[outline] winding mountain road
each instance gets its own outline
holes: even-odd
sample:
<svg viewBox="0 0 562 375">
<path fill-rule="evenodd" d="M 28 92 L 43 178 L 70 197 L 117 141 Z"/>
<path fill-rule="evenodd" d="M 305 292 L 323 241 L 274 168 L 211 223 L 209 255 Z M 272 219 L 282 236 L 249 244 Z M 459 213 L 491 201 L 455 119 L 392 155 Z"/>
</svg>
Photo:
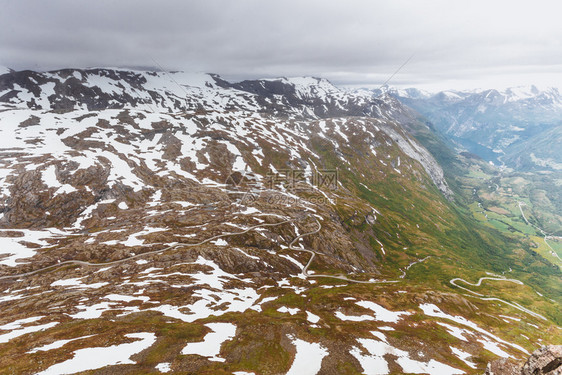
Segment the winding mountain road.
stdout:
<svg viewBox="0 0 562 375">
<path fill-rule="evenodd" d="M 216 235 L 193 244 L 174 244 L 161 249 L 138 254 L 125 258 L 113 261 L 96 263 L 78 260 L 69 260 L 38 269 L 30 272 L 7 275 L 0 276 L 0 280 L 15 279 L 23 277 L 30 276 L 43 272 L 57 269 L 65 266 L 72 265 L 91 267 L 100 267 L 116 265 L 151 255 L 158 254 L 181 247 L 193 247 L 201 245 L 217 239 L 244 234 L 256 229 L 264 227 L 273 227 L 289 223 L 293 223 L 299 219 L 290 219 L 275 223 L 268 223 L 255 225 L 239 232 Z M 296 236 L 289 244 L 289 249 L 293 251 L 306 252 L 311 255 L 307 263 L 302 267 L 302 274 L 307 278 L 329 278 L 353 283 L 364 284 L 373 284 L 396 283 L 400 280 L 355 280 L 343 275 L 311 274 L 308 270 L 313 261 L 317 255 L 325 255 L 316 251 L 294 246 L 298 241 L 304 237 L 318 233 L 323 227 L 316 217 L 314 218 L 318 227 L 311 231 Z M 449 281 L 451 284 L 463 290 L 480 299 L 488 301 L 496 301 L 501 302 L 540 319 L 547 320 L 545 317 L 521 306 L 495 297 L 490 297 L 471 290 L 458 284 L 460 282 L 476 287 L 480 287 L 483 280 L 506 281 L 524 285 L 521 281 L 514 279 L 509 279 L 490 277 L 482 277 L 475 283 L 471 283 L 461 278 L 455 278 Z M 429 258 L 427 257 L 410 264 L 406 269 Z"/>
<path fill-rule="evenodd" d="M 90 267 L 98 267 L 111 266 L 152 255 L 162 253 L 182 247 L 195 247 L 220 238 L 231 236 L 241 235 L 253 230 L 264 227 L 272 227 L 301 220 L 302 218 L 297 219 L 289 219 L 281 222 L 260 224 L 250 227 L 240 232 L 232 233 L 225 233 L 205 239 L 197 243 L 189 244 L 174 244 L 161 249 L 150 251 L 113 261 L 105 262 L 90 262 L 78 260 L 69 260 L 61 262 L 29 272 L 0 276 L 0 280 L 15 279 L 23 277 L 30 276 L 43 272 L 57 269 L 66 266 L 72 265 Z M 366 284 L 395 283 L 399 281 L 374 280 L 370 281 L 355 280 L 344 276 L 321 274 L 311 274 L 307 271 L 316 255 L 324 255 L 311 250 L 295 247 L 294 244 L 305 236 L 312 235 L 318 233 L 322 227 L 319 221 L 315 218 L 318 228 L 312 231 L 301 234 L 294 238 L 289 245 L 289 248 L 294 251 L 303 251 L 311 254 L 310 258 L 302 270 L 303 275 L 308 278 L 312 277 L 316 278 L 320 277 L 336 279 L 349 282 Z"/>
<path fill-rule="evenodd" d="M 93 267 L 97 267 L 110 266 L 119 264 L 147 256 L 161 253 L 181 247 L 191 247 L 198 246 L 203 244 L 220 238 L 244 234 L 252 230 L 263 227 L 268 227 L 277 226 L 296 221 L 293 219 L 289 219 L 278 223 L 268 223 L 256 225 L 248 228 L 240 232 L 232 233 L 226 233 L 214 236 L 193 244 L 177 244 L 168 246 L 164 248 L 130 256 L 130 257 L 125 258 L 113 261 L 95 263 L 77 260 L 69 260 L 28 272 L 10 275 L 0 276 L 0 280 L 20 278 L 55 269 L 69 265 L 73 265 Z"/>
<path fill-rule="evenodd" d="M 401 269 L 402 273 L 399 277 L 403 279 L 404 279 L 406 275 L 408 270 L 413 266 L 417 264 L 421 263 L 431 258 L 431 256 L 426 256 L 425 258 L 419 259 L 411 263 L 403 269 Z"/>
<path fill-rule="evenodd" d="M 560 239 L 560 237 L 556 236 L 552 236 L 547 233 L 541 228 L 529 222 L 524 213 L 522 209 L 522 206 L 526 206 L 526 203 L 521 201 L 517 201 L 519 209 L 523 218 L 527 224 L 540 231 L 544 237 L 543 240 L 548 247 L 550 248 L 551 252 L 552 255 L 555 256 L 562 264 L 562 259 L 557 253 L 550 245 L 547 240 L 548 240 L 548 238 L 556 239 Z"/>
<path fill-rule="evenodd" d="M 311 256 L 307 263 L 302 270 L 303 275 L 308 278 L 310 277 L 319 278 L 330 278 L 354 283 L 367 284 L 395 283 L 400 281 L 389 280 L 369 280 L 367 281 L 351 279 L 346 276 L 333 275 L 323 274 L 310 274 L 307 269 L 309 268 L 316 255 L 324 255 L 324 254 L 315 252 L 315 251 L 307 249 L 294 247 L 295 243 L 305 236 L 306 236 L 318 233 L 322 228 L 321 224 L 316 217 L 315 219 L 318 226 L 318 228 L 312 231 L 304 233 L 294 238 L 292 242 L 289 245 L 289 249 L 295 251 L 302 251 L 311 254 Z"/>
<path fill-rule="evenodd" d="M 501 302 L 532 316 L 543 320 L 547 320 L 545 317 L 526 308 L 514 302 L 510 302 L 494 297 L 486 296 L 480 293 L 471 290 L 458 284 L 460 282 L 477 287 L 481 286 L 482 280 L 502 281 L 513 282 L 521 285 L 525 285 L 520 280 L 512 279 L 488 277 L 483 277 L 479 279 L 477 283 L 471 283 L 461 278 L 455 278 L 450 280 L 450 283 L 456 287 L 461 289 L 469 293 L 476 298 L 487 301 L 494 301 Z M 549 236 L 543 229 L 536 226 L 529 222 L 522 208 L 527 203 L 517 200 L 518 205 L 521 215 L 526 223 L 527 224 L 540 231 L 544 236 L 544 243 L 551 249 L 553 254 L 562 262 L 562 260 L 547 242 L 548 237 L 559 238 L 555 236 Z M 496 192 L 499 190 L 499 185 L 495 182 Z M 503 165 L 500 169 L 500 173 L 503 174 Z M 481 202 L 478 203 L 481 207 Z"/>
<path fill-rule="evenodd" d="M 471 283 L 461 278 L 455 278 L 450 280 L 450 283 L 455 286 L 470 293 L 477 298 L 488 301 L 494 301 L 501 302 L 519 310 L 534 317 L 539 318 L 546 321 L 547 319 L 543 316 L 528 309 L 516 303 L 512 303 L 495 297 L 489 297 L 477 292 L 471 290 L 467 288 L 457 284 L 457 282 L 462 282 L 468 285 L 477 287 L 481 286 L 483 280 L 502 281 L 508 282 L 512 282 L 521 285 L 525 284 L 519 280 L 513 279 L 508 279 L 496 277 L 481 277 L 477 283 Z"/>
</svg>

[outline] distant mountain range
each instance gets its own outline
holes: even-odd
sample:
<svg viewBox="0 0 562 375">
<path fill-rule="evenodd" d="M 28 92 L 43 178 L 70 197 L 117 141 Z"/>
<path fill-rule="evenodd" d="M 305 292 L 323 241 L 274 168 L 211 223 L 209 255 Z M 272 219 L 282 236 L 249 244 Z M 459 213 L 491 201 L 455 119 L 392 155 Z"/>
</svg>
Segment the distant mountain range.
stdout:
<svg viewBox="0 0 562 375">
<path fill-rule="evenodd" d="M 430 93 L 415 89 L 401 89 L 385 88 L 375 91 L 375 95 L 385 91 L 428 118 L 436 128 L 457 145 L 487 160 L 496 163 L 504 162 L 509 166 L 524 170 L 562 170 L 562 99 L 562 95 L 557 88 L 540 89 L 535 86 L 506 89 L 502 91 L 492 89 L 479 91 L 443 91 L 436 93 Z"/>
</svg>

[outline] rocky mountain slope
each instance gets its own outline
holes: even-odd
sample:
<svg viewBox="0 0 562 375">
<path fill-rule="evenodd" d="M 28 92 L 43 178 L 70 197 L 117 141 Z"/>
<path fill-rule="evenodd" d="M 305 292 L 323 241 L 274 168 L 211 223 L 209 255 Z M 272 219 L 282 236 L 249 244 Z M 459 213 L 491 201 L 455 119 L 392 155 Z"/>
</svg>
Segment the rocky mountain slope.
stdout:
<svg viewBox="0 0 562 375">
<path fill-rule="evenodd" d="M 559 135 L 562 124 L 562 95 L 557 88 L 540 89 L 534 86 L 511 88 L 501 91 L 492 89 L 480 91 L 445 91 L 433 94 L 414 89 L 399 90 L 393 89 L 384 90 L 421 113 L 433 122 L 438 130 L 466 149 L 488 160 L 498 163 L 498 156 L 510 167 L 528 170 L 562 170 L 562 159 L 559 151 L 562 140 Z"/>
<path fill-rule="evenodd" d="M 392 97 L 340 90 L 321 78 L 300 78 L 228 82 L 215 75 L 98 69 L 82 70 L 70 69 L 45 73 L 26 71 L 0 74 L 0 291 L 0 367 L 4 373 L 129 373 L 290 374 L 395 373 L 400 372 L 454 374 L 482 372 L 488 361 L 497 357 L 523 358 L 542 343 L 561 340 L 557 288 L 550 281 L 561 273 L 527 251 L 466 218 L 437 159 L 421 144 L 439 144 L 419 116 Z M 523 282 L 496 275 L 474 294 L 449 281 L 455 278 L 475 279 L 510 268 Z M 530 292 L 537 296 L 505 302 L 490 295 L 508 290 L 513 296 Z M 516 259 L 505 256 L 516 250 Z"/>
</svg>

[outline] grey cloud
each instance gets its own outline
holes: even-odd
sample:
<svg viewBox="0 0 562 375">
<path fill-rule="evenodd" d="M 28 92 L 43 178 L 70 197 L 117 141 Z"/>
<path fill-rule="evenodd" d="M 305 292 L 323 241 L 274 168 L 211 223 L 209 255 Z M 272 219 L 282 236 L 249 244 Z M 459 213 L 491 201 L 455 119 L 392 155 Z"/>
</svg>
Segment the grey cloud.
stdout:
<svg viewBox="0 0 562 375">
<path fill-rule="evenodd" d="M 517 74 L 532 79 L 531 67 L 540 75 L 562 73 L 562 27 L 557 19 L 557 3 L 548 1 L 528 2 L 506 1 L 486 2 L 481 0 L 469 2 L 444 1 L 384 1 L 362 0 L 328 1 L 313 0 L 305 1 L 227 0 L 185 1 L 108 0 L 94 1 L 73 0 L 33 1 L 5 1 L 0 18 L 0 64 L 17 69 L 51 69 L 67 67 L 110 66 L 128 67 L 161 65 L 166 69 L 214 72 L 236 79 L 286 75 L 313 75 L 327 77 L 341 84 L 380 84 L 414 52 L 414 58 L 391 83 L 398 84 L 436 84 L 453 80 L 486 81 L 490 75 L 498 76 L 510 72 L 516 85 Z"/>
</svg>

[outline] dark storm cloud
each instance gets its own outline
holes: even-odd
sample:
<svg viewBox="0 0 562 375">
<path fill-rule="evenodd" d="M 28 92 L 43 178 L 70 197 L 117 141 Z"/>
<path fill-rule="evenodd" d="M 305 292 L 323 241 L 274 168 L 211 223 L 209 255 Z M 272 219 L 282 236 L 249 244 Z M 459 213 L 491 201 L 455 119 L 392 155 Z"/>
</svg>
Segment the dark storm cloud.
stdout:
<svg viewBox="0 0 562 375">
<path fill-rule="evenodd" d="M 320 1 L 217 0 L 195 1 L 79 1 L 33 1 L 4 1 L 0 19 L 0 64 L 17 69 L 53 69 L 67 67 L 105 66 L 120 67 L 156 67 L 160 65 L 167 69 L 214 72 L 236 79 L 270 76 L 314 75 L 327 77 L 340 84 L 381 84 L 413 53 L 413 58 L 393 80 L 393 84 L 416 85 L 462 85 L 463 81 L 476 85 L 502 79 L 513 84 L 528 83 L 516 77 L 562 86 L 557 80 L 562 72 L 562 29 L 556 2 L 536 2 L 497 1 L 492 3 L 481 1 L 374 1 L 370 0 Z"/>
</svg>

